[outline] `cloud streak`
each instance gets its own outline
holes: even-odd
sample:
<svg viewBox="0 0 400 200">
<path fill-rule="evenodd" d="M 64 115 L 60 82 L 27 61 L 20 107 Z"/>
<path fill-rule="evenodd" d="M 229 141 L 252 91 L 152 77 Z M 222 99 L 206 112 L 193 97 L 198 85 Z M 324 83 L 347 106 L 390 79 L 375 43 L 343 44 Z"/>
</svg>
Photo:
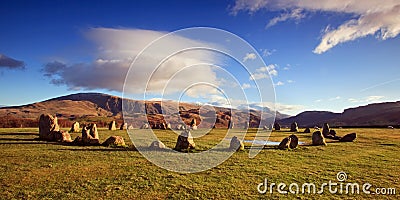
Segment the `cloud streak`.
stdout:
<svg viewBox="0 0 400 200">
<path fill-rule="evenodd" d="M 332 12 L 354 14 L 354 18 L 345 22 L 336 28 L 330 29 L 329 25 L 324 30 L 320 43 L 314 48 L 313 52 L 317 54 L 321 54 L 325 52 L 339 44 L 355 40 L 366 36 L 375 35 L 376 38 L 384 40 L 398 36 L 400 32 L 400 1 L 396 0 L 387 0 L 383 2 L 374 0 L 366 0 L 361 2 L 357 0 L 321 0 L 317 1 L 311 0 L 237 0 L 232 8 L 232 13 L 236 14 L 241 11 L 246 11 L 249 13 L 254 13 L 262 9 L 270 11 L 285 11 L 286 13 L 274 18 L 268 23 L 266 27 L 270 27 L 280 22 L 288 20 L 299 20 L 304 18 L 304 11 L 315 12 Z"/>
<path fill-rule="evenodd" d="M 17 60 L 15 59 L 2 54 L 0 54 L 0 68 L 17 69 L 24 69 L 25 67 L 25 63 L 22 61 Z"/>
</svg>

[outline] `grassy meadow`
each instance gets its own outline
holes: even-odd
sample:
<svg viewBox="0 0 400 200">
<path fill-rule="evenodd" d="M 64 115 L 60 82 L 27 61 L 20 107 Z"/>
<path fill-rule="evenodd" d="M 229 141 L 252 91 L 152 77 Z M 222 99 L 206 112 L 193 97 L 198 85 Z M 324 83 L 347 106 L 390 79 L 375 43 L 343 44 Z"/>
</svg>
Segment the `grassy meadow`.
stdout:
<svg viewBox="0 0 400 200">
<path fill-rule="evenodd" d="M 303 145 L 293 150 L 279 150 L 274 147 L 266 147 L 255 158 L 249 159 L 248 154 L 249 150 L 238 152 L 219 166 L 203 172 L 191 174 L 175 173 L 158 167 L 148 161 L 138 152 L 129 148 L 116 148 L 97 146 L 86 147 L 61 145 L 57 143 L 38 141 L 38 128 L 22 128 L 20 129 L 0 129 L 0 199 L 271 199 L 364 199 L 399 199 L 400 187 L 400 129 L 335 129 L 339 137 L 352 132 L 357 132 L 357 140 L 352 143 L 341 143 L 328 140 L 328 146 L 315 146 Z M 337 182 L 336 176 L 339 171 L 347 172 L 347 182 L 363 184 L 367 182 L 372 185 L 371 190 L 376 187 L 387 188 L 396 188 L 396 195 L 365 195 L 360 187 L 360 194 L 330 194 L 326 187 L 323 194 L 280 194 L 275 190 L 271 193 L 259 194 L 256 186 L 267 178 L 269 182 L 291 184 L 315 183 L 318 192 L 320 184 L 330 181 Z M 197 151 L 209 149 L 225 136 L 226 129 L 216 129 L 201 138 L 196 138 Z M 155 130 L 158 136 L 168 147 L 174 147 L 177 136 L 174 132 L 163 130 Z M 112 135 L 119 135 L 124 137 L 127 144 L 131 143 L 126 131 L 110 131 L 100 128 L 99 133 L 101 141 Z M 288 130 L 273 131 L 269 139 L 278 142 L 291 134 Z M 296 133 L 301 142 L 311 143 L 311 134 Z M 256 131 L 249 129 L 245 139 L 253 139 Z M 71 133 L 73 139 L 81 133 Z"/>
</svg>

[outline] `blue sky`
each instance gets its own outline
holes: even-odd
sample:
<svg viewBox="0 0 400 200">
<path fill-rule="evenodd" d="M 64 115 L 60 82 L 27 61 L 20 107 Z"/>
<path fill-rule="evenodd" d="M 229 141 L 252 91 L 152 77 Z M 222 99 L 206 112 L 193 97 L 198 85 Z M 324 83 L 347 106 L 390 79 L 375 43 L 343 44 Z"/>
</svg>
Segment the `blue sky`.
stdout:
<svg viewBox="0 0 400 200">
<path fill-rule="evenodd" d="M 362 6 L 351 0 L 299 1 L 256 0 L 252 1 L 167 1 L 163 3 L 155 1 L 22 1 L 3 1 L 0 11 L 3 15 L 0 19 L 1 34 L 0 41 L 0 80 L 1 88 L 0 105 L 17 105 L 31 103 L 62 95 L 80 92 L 102 92 L 121 96 L 122 87 L 121 83 L 127 66 L 121 60 L 130 61 L 136 54 L 130 52 L 140 49 L 157 37 L 167 33 L 190 27 L 212 27 L 230 32 L 244 39 L 255 48 L 260 57 L 265 63 L 275 86 L 276 96 L 276 107 L 278 111 L 293 115 L 305 110 L 325 110 L 339 112 L 346 108 L 376 102 L 395 101 L 399 100 L 397 89 L 400 84 L 400 39 L 398 35 L 400 31 L 400 3 L 396 1 L 365 1 Z M 249 101 L 253 103 L 259 100 L 252 93 L 248 74 L 243 73 L 237 63 L 231 61 L 223 63 L 228 71 L 239 81 L 238 85 L 245 86 Z M 234 83 L 224 87 L 221 81 L 218 70 L 210 67 L 198 70 L 193 75 L 191 80 L 200 81 L 202 77 L 228 91 Z M 218 101 L 215 95 L 195 98 L 189 95 L 186 100 Z M 236 56 L 243 62 L 248 51 Z M 260 72 L 255 70 L 264 67 L 257 63 L 253 73 Z M 139 71 L 135 71 L 134 78 L 142 76 Z M 204 75 L 204 74 L 215 72 L 215 77 Z M 100 72 L 92 72 L 97 67 L 101 66 Z M 251 55 L 246 63 L 254 62 Z M 122 62 L 115 64 L 116 58 Z M 210 58 L 203 55 L 204 60 Z"/>
</svg>

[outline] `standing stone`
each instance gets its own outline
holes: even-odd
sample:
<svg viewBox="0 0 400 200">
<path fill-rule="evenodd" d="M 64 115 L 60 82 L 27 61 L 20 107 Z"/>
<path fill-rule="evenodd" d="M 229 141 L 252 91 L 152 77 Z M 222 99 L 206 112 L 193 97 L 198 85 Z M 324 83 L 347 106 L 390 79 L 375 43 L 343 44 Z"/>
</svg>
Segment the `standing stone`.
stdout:
<svg viewBox="0 0 400 200">
<path fill-rule="evenodd" d="M 278 146 L 278 148 L 282 150 L 287 149 L 291 148 L 290 147 L 291 139 L 290 137 L 285 137 L 287 138 L 284 138 Z"/>
<path fill-rule="evenodd" d="M 279 131 L 281 128 L 280 124 L 275 122 L 274 125 L 274 129 L 277 131 Z"/>
<path fill-rule="evenodd" d="M 293 134 L 289 136 L 290 140 L 291 138 L 289 146 L 292 150 L 293 149 L 297 148 L 298 144 L 298 137 L 295 135 Z"/>
<path fill-rule="evenodd" d="M 190 131 L 188 130 L 184 130 L 178 137 L 175 148 L 175 150 L 180 151 L 189 149 L 193 149 L 195 148 L 195 144 L 191 135 Z"/>
<path fill-rule="evenodd" d="M 159 124 L 159 129 L 165 130 L 166 128 L 166 124 L 163 122 Z"/>
<path fill-rule="evenodd" d="M 125 143 L 123 137 L 119 136 L 110 136 L 107 140 L 102 143 L 103 146 L 125 146 Z"/>
<path fill-rule="evenodd" d="M 171 126 L 171 124 L 169 123 L 166 124 L 166 129 L 170 129 L 168 130 L 172 129 Z"/>
<path fill-rule="evenodd" d="M 237 136 L 235 136 L 231 139 L 230 144 L 230 145 L 229 149 L 237 151 L 242 150 L 244 150 L 244 145 L 242 141 L 237 138 Z"/>
<path fill-rule="evenodd" d="M 321 132 L 319 131 L 315 131 L 312 136 L 312 145 L 326 145 L 325 139 Z"/>
<path fill-rule="evenodd" d="M 141 129 L 149 129 L 149 127 L 150 127 L 148 123 L 144 123 L 141 127 Z"/>
<path fill-rule="evenodd" d="M 72 126 L 69 132 L 73 133 L 76 132 L 80 132 L 80 126 L 78 122 L 74 122 L 72 125 Z"/>
<path fill-rule="evenodd" d="M 57 121 L 57 117 L 53 117 L 52 115 L 48 114 L 42 114 L 39 119 L 39 138 L 44 140 L 48 140 L 50 141 L 54 140 L 54 135 L 50 133 L 54 131 L 59 131 L 60 129 Z"/>
<path fill-rule="evenodd" d="M 96 124 L 92 123 L 90 124 L 82 127 L 82 137 L 81 139 L 83 144 L 93 144 L 91 145 L 99 144 L 99 137 Z M 79 142 L 78 140 L 77 142 Z"/>
<path fill-rule="evenodd" d="M 197 123 L 195 118 L 193 118 L 190 124 L 190 128 L 193 130 L 197 130 Z"/>
<path fill-rule="evenodd" d="M 329 131 L 329 134 L 331 134 L 329 135 L 336 136 L 336 131 L 332 129 Z"/>
<path fill-rule="evenodd" d="M 228 123 L 228 129 L 233 129 L 234 127 L 234 122 L 231 120 L 229 120 Z"/>
<path fill-rule="evenodd" d="M 113 130 L 112 131 L 116 130 L 116 123 L 117 122 L 113 121 L 109 123 L 109 130 Z"/>
<path fill-rule="evenodd" d="M 298 127 L 297 122 L 293 122 L 291 125 L 290 133 L 291 132 L 298 132 Z"/>
<path fill-rule="evenodd" d="M 356 133 L 351 133 L 349 134 L 348 134 L 344 136 L 341 138 L 340 138 L 339 142 L 353 142 L 357 137 Z"/>
<path fill-rule="evenodd" d="M 274 125 L 273 124 L 269 124 L 268 129 L 269 130 L 273 130 Z"/>
<path fill-rule="evenodd" d="M 194 117 L 191 121 L 190 125 L 191 127 L 196 126 L 197 126 L 196 120 Z"/>
<path fill-rule="evenodd" d="M 324 123 L 322 133 L 324 137 L 328 135 L 329 135 L 330 130 L 329 125 L 328 123 Z"/>
<path fill-rule="evenodd" d="M 154 141 L 150 144 L 149 149 L 154 150 L 159 150 L 166 149 L 166 146 L 160 141 Z"/>
<path fill-rule="evenodd" d="M 304 133 L 311 133 L 311 131 L 309 127 L 307 127 L 304 131 Z"/>
<path fill-rule="evenodd" d="M 244 125 L 244 129 L 246 130 L 249 129 L 249 122 L 246 122 Z"/>
<path fill-rule="evenodd" d="M 127 130 L 128 126 L 128 124 L 126 123 L 122 123 L 120 127 L 120 130 Z"/>
</svg>

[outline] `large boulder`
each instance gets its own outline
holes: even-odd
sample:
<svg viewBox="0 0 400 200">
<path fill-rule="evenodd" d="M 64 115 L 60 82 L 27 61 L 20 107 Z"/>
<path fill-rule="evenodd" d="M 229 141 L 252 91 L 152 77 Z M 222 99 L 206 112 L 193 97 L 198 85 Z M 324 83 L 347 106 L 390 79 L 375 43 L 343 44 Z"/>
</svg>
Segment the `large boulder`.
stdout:
<svg viewBox="0 0 400 200">
<path fill-rule="evenodd" d="M 125 146 L 125 144 L 124 140 L 122 136 L 111 136 L 101 144 L 104 146 L 123 146 L 121 147 Z"/>
<path fill-rule="evenodd" d="M 127 129 L 128 130 L 133 130 L 134 129 L 133 125 L 129 125 Z"/>
<path fill-rule="evenodd" d="M 329 135 L 330 130 L 329 125 L 328 123 L 324 123 L 322 133 L 325 138 L 327 135 Z"/>
<path fill-rule="evenodd" d="M 287 149 L 291 148 L 290 147 L 291 139 L 290 137 L 287 137 L 283 139 L 278 146 L 278 148 L 282 150 Z"/>
<path fill-rule="evenodd" d="M 291 125 L 290 132 L 298 132 L 298 127 L 297 122 L 293 122 Z"/>
<path fill-rule="evenodd" d="M 54 139 L 54 134 L 51 132 L 55 131 L 59 131 L 60 129 L 57 121 L 57 117 L 53 117 L 52 115 L 48 114 L 42 114 L 39 119 L 39 138 L 44 140 L 53 141 Z"/>
<path fill-rule="evenodd" d="M 117 130 L 116 127 L 116 122 L 115 121 L 111 121 L 108 126 L 109 130 L 113 130 L 111 131 Z"/>
<path fill-rule="evenodd" d="M 311 133 L 311 131 L 309 127 L 307 127 L 304 131 L 304 133 Z"/>
<path fill-rule="evenodd" d="M 299 142 L 298 141 L 298 137 L 295 135 L 293 134 L 288 137 L 292 140 L 290 140 L 290 144 L 289 145 L 290 149 L 294 149 L 297 148 Z"/>
<path fill-rule="evenodd" d="M 71 127 L 70 131 L 68 132 L 72 133 L 76 132 L 80 132 L 80 127 L 79 122 L 74 122 Z"/>
<path fill-rule="evenodd" d="M 72 140 L 70 134 L 67 132 L 63 131 L 59 130 L 61 131 L 53 131 L 52 133 L 54 137 L 54 141 L 60 142 L 64 142 L 68 143 L 72 142 Z"/>
<path fill-rule="evenodd" d="M 150 144 L 149 149 L 154 150 L 161 150 L 166 149 L 166 146 L 160 141 L 154 141 Z"/>
<path fill-rule="evenodd" d="M 175 148 L 175 150 L 180 151 L 188 150 L 189 149 L 193 149 L 195 148 L 195 144 L 191 135 L 190 131 L 188 130 L 184 130 L 178 137 Z"/>
<path fill-rule="evenodd" d="M 237 138 L 237 136 L 235 136 L 231 139 L 230 144 L 230 145 L 229 149 L 237 151 L 242 150 L 244 150 L 244 145 L 242 141 Z"/>
<path fill-rule="evenodd" d="M 277 131 L 279 131 L 281 128 L 280 124 L 275 122 L 274 125 L 274 129 Z"/>
<path fill-rule="evenodd" d="M 312 145 L 326 145 L 325 139 L 324 137 L 320 131 L 315 131 L 312 136 Z"/>
<path fill-rule="evenodd" d="M 356 133 L 352 133 L 348 134 L 344 136 L 342 138 L 341 137 L 339 141 L 342 142 L 353 142 L 357 137 Z"/>
</svg>

